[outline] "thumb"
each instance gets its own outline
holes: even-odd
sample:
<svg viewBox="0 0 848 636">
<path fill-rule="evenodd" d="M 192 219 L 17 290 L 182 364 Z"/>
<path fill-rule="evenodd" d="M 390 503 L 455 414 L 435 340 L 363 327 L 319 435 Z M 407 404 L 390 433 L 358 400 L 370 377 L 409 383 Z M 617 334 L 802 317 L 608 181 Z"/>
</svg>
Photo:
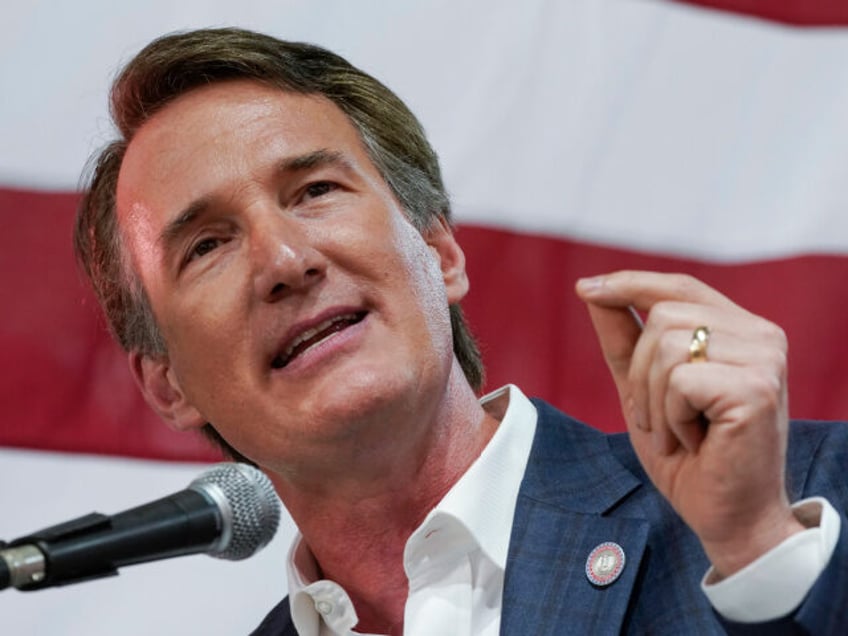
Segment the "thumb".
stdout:
<svg viewBox="0 0 848 636">
<path fill-rule="evenodd" d="M 628 376 L 635 347 L 642 332 L 641 322 L 633 311 L 627 307 L 615 307 L 603 306 L 587 302 L 587 308 L 605 360 L 621 397 L 627 395 Z"/>
</svg>

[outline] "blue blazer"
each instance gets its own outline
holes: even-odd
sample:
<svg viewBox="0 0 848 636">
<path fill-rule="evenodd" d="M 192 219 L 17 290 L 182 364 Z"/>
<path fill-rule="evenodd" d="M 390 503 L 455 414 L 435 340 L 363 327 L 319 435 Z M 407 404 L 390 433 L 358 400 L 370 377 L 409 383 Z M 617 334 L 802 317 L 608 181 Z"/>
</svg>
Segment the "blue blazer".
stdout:
<svg viewBox="0 0 848 636">
<path fill-rule="evenodd" d="M 700 581 L 709 566 L 698 540 L 652 485 L 638 461 L 626 434 L 607 435 L 576 421 L 540 400 L 533 400 L 540 415 L 528 465 L 519 491 L 506 569 L 501 624 L 502 635 L 691 634 L 848 634 L 848 450 L 848 425 L 826 423 L 792 422 L 786 475 L 792 500 L 815 495 L 826 496 L 842 516 L 841 536 L 833 558 L 800 607 L 787 618 L 749 626 L 725 621 L 714 612 L 700 589 Z M 627 563 L 620 577 L 608 587 L 592 586 L 585 574 L 585 562 L 592 549 L 604 541 L 614 541 L 624 548 Z M 295 636 L 287 598 L 277 605 L 253 634 L 259 636 Z"/>
</svg>

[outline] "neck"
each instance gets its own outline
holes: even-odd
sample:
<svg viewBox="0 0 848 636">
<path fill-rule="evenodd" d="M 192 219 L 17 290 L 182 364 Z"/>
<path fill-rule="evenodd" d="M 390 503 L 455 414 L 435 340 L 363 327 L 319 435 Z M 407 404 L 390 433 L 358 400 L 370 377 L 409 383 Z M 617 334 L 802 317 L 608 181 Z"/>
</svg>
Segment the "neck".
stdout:
<svg viewBox="0 0 848 636">
<path fill-rule="evenodd" d="M 485 413 L 473 392 L 461 376 L 449 381 L 447 390 L 425 421 L 417 422 L 413 444 L 393 439 L 378 453 L 368 453 L 367 460 L 348 463 L 343 474 L 323 475 L 316 480 L 276 475 L 272 479 L 318 565 L 321 577 L 335 581 L 345 589 L 353 601 L 360 620 L 357 629 L 379 633 L 402 633 L 404 607 L 408 593 L 403 561 L 404 548 L 409 537 L 429 512 L 461 477 L 482 451 L 497 427 L 497 421 Z M 409 426 L 399 426 L 397 430 L 410 430 Z"/>
</svg>

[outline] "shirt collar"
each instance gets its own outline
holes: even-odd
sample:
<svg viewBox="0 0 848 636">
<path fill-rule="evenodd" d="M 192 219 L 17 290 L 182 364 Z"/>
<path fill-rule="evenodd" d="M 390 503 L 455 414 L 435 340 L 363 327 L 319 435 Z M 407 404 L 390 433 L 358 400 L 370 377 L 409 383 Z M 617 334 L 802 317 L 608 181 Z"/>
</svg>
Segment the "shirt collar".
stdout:
<svg viewBox="0 0 848 636">
<path fill-rule="evenodd" d="M 536 429 L 537 415 L 535 405 L 514 385 L 506 385 L 482 398 L 479 403 L 497 418 L 506 400 L 506 407 L 497 429 L 482 453 L 425 519 L 408 541 L 406 553 L 433 524 L 445 519 L 460 525 L 488 559 L 501 571 L 505 570 L 511 531 L 518 493 L 529 457 Z M 287 565 L 291 615 L 298 633 L 317 636 L 320 632 L 320 617 L 316 608 L 321 593 L 343 591 L 335 583 L 318 580 L 318 569 L 313 556 L 298 532 L 289 552 Z"/>
<path fill-rule="evenodd" d="M 496 408 L 502 400 L 507 400 L 508 404 L 496 432 L 479 457 L 428 516 L 447 515 L 462 523 L 487 557 L 501 570 L 505 570 L 511 530 L 518 493 L 526 467 L 535 432 L 537 415 L 535 407 L 515 385 L 507 385 L 481 399 L 481 406 Z"/>
</svg>

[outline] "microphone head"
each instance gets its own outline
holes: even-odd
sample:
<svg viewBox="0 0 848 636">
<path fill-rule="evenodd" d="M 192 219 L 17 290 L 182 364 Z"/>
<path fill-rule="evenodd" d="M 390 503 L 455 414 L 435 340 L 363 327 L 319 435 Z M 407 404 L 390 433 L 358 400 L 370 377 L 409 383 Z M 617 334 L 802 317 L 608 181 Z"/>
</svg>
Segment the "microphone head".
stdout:
<svg viewBox="0 0 848 636">
<path fill-rule="evenodd" d="M 198 491 L 212 499 L 220 511 L 223 521 L 220 538 L 207 552 L 210 556 L 231 560 L 240 560 L 251 556 L 270 542 L 278 528 L 282 506 L 270 480 L 262 471 L 246 463 L 219 463 L 203 473 L 190 483 L 189 488 Z"/>
</svg>

